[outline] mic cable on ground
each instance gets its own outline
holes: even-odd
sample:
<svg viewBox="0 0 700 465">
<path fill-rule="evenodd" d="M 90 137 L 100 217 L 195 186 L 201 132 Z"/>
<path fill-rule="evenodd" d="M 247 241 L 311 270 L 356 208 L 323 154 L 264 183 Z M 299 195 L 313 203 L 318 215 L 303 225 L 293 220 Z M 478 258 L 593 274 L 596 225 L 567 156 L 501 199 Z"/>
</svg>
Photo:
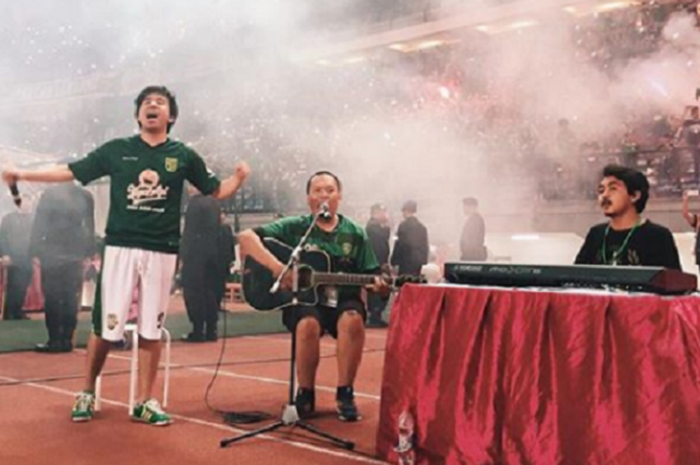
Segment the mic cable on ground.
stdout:
<svg viewBox="0 0 700 465">
<path fill-rule="evenodd" d="M 232 411 L 224 411 L 213 407 L 209 401 L 209 396 L 220 369 L 225 351 L 227 337 L 227 317 L 228 311 L 223 309 L 224 316 L 222 342 L 218 360 L 216 364 L 213 376 L 206 389 L 204 399 L 206 405 L 209 410 L 221 415 L 223 419 L 224 423 L 231 425 L 250 424 L 256 423 L 264 420 L 274 418 L 269 413 L 258 411 L 246 411 L 242 412 Z"/>
</svg>

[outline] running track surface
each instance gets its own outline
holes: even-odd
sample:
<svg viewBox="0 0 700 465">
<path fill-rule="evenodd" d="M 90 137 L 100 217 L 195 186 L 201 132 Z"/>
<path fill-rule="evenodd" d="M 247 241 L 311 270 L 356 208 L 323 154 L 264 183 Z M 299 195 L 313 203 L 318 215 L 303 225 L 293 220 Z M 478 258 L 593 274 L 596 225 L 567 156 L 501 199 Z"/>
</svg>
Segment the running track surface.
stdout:
<svg viewBox="0 0 700 465">
<path fill-rule="evenodd" d="M 312 437 L 298 428 L 283 427 L 274 432 L 220 449 L 219 440 L 264 426 L 277 419 L 287 399 L 290 339 L 287 334 L 231 338 L 214 343 L 198 344 L 172 343 L 170 398 L 167 410 L 174 418 L 174 423 L 166 427 L 155 427 L 130 421 L 127 413 L 130 351 L 112 351 L 104 370 L 102 409 L 91 422 L 75 424 L 70 421 L 70 411 L 75 393 L 81 389 L 85 352 L 80 349 L 68 354 L 43 354 L 23 352 L 0 355 L 0 465 L 24 464 L 119 465 L 127 463 L 146 463 L 150 465 L 241 463 L 272 464 L 345 464 L 382 463 L 374 458 L 386 330 L 368 330 L 362 365 L 355 384 L 356 400 L 364 419 L 356 423 L 343 423 L 336 418 L 334 401 L 336 381 L 335 341 L 327 336 L 322 339 L 322 357 L 317 378 L 317 416 L 308 422 L 324 431 L 356 442 L 355 452 L 349 452 Z M 273 419 L 250 425 L 230 426 L 222 422 L 221 415 L 209 409 L 205 402 L 205 392 L 213 377 L 223 347 L 222 363 L 209 394 L 209 405 L 221 411 L 261 411 L 273 415 Z M 163 370 L 158 375 L 158 389 L 162 389 Z"/>
</svg>

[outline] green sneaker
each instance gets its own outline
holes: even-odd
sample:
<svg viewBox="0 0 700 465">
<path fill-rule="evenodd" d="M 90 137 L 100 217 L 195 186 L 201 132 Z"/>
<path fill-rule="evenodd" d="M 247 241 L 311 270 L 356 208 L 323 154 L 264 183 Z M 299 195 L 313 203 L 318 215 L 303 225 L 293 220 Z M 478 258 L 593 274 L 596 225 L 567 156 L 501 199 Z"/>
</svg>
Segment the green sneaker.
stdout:
<svg viewBox="0 0 700 465">
<path fill-rule="evenodd" d="M 150 424 L 156 426 L 164 426 L 170 424 L 172 421 L 170 416 L 163 411 L 159 403 L 156 399 L 150 399 L 142 403 L 136 405 L 132 413 L 132 419 L 138 421 Z"/>
<path fill-rule="evenodd" d="M 73 422 L 86 422 L 92 420 L 95 403 L 95 397 L 93 393 L 83 391 L 77 395 L 72 411 L 71 416 Z"/>
</svg>

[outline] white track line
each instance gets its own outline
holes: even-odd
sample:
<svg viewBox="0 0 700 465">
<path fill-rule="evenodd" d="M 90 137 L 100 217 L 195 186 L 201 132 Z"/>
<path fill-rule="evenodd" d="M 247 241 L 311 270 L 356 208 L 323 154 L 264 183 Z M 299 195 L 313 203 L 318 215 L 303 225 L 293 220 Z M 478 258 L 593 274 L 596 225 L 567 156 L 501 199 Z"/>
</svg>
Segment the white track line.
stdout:
<svg viewBox="0 0 700 465">
<path fill-rule="evenodd" d="M 289 385 L 289 381 L 280 379 L 240 374 L 233 372 L 219 369 L 218 375 L 228 377 L 242 379 L 287 386 Z M 181 364 L 171 363 L 171 368 L 188 370 L 213 375 L 217 370 L 199 367 L 189 367 Z M 355 396 L 357 397 L 379 401 L 381 396 L 379 396 L 355 391 Z M 321 391 L 335 393 L 337 388 L 333 387 L 316 385 L 316 389 Z M 130 361 L 131 357 L 116 355 L 110 353 L 107 357 L 119 360 Z"/>
<path fill-rule="evenodd" d="M 308 450 L 319 453 L 348 459 L 363 463 L 378 464 L 385 464 L 385 462 L 358 455 L 322 448 L 309 444 L 286 439 L 282 439 L 271 436 L 267 434 L 263 434 L 256 437 L 263 439 L 272 441 L 283 444 L 288 444 L 294 447 Z M 181 415 L 174 414 L 170 414 L 172 418 L 199 425 L 227 431 L 231 431 L 240 434 L 248 433 L 248 431 L 207 421 Z M 21 386 L 28 386 L 59 394 L 70 396 L 71 398 L 75 396 L 74 392 L 63 389 L 36 383 L 25 383 Z M 128 409 L 128 404 L 103 398 L 102 402 Z M 21 380 L 0 376 L 1 379 L 7 382 L 21 382 Z"/>
</svg>

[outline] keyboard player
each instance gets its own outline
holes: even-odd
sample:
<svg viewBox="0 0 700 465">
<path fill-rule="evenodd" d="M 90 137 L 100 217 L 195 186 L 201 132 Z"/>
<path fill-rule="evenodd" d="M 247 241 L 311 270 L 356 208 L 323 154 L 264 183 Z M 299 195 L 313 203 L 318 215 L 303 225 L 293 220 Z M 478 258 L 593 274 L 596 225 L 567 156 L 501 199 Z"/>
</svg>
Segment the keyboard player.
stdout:
<svg viewBox="0 0 700 465">
<path fill-rule="evenodd" d="M 598 187 L 598 202 L 608 222 L 593 226 L 589 231 L 575 261 L 575 264 L 645 266 L 657 266 L 681 270 L 677 247 L 670 230 L 642 217 L 649 195 L 649 182 L 644 174 L 634 169 L 616 165 L 609 165 L 604 168 L 602 179 Z"/>
</svg>

